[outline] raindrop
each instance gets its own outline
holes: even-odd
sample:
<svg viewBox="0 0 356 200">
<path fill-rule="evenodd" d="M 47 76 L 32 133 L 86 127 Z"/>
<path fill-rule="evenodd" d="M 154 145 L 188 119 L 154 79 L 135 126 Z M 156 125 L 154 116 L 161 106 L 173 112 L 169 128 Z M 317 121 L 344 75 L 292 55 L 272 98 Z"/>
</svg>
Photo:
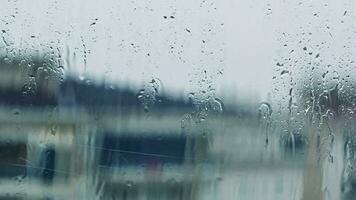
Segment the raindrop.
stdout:
<svg viewBox="0 0 356 200">
<path fill-rule="evenodd" d="M 161 93 L 162 87 L 161 81 L 158 79 L 154 78 L 146 84 L 145 83 L 144 88 L 139 91 L 137 97 L 138 99 L 141 103 L 143 107 L 145 112 L 149 112 L 151 106 L 153 106 L 158 100 L 159 102 L 159 97 Z"/>
<path fill-rule="evenodd" d="M 285 65 L 283 64 L 282 64 L 278 62 L 277 63 L 276 65 L 280 67 Z"/>
<path fill-rule="evenodd" d="M 132 188 L 133 184 L 133 182 L 132 181 L 128 181 L 127 180 L 126 185 L 128 188 Z"/>
<path fill-rule="evenodd" d="M 3 60 L 5 64 L 11 64 L 11 60 L 7 57 L 4 57 Z"/>
<path fill-rule="evenodd" d="M 289 71 L 287 70 L 282 70 L 280 74 L 281 76 L 289 73 Z"/>
<path fill-rule="evenodd" d="M 193 119 L 191 114 L 184 114 L 181 120 L 181 128 L 183 132 L 189 132 L 191 130 Z"/>
<path fill-rule="evenodd" d="M 55 135 L 57 131 L 57 126 L 58 125 L 54 124 L 52 125 L 50 130 L 52 135 Z"/>
<path fill-rule="evenodd" d="M 262 102 L 259 107 L 258 111 L 259 115 L 259 119 L 266 119 L 270 118 L 271 114 L 272 116 L 272 112 L 271 105 L 267 102 Z"/>
<path fill-rule="evenodd" d="M 19 116 L 21 113 L 19 109 L 14 109 L 12 112 L 14 116 Z"/>
<path fill-rule="evenodd" d="M 215 98 L 210 104 L 211 110 L 216 112 L 221 113 L 223 112 L 223 104 L 221 100 L 217 98 Z"/>
<path fill-rule="evenodd" d="M 259 107 L 258 112 L 259 120 L 261 121 L 261 125 L 265 135 L 265 144 L 268 145 L 269 141 L 269 128 L 270 128 L 272 111 L 271 106 L 268 102 L 262 102 Z"/>
<path fill-rule="evenodd" d="M 24 182 L 25 176 L 23 175 L 19 175 L 14 177 L 13 176 L 13 180 L 14 180 L 16 184 L 22 184 Z"/>
</svg>

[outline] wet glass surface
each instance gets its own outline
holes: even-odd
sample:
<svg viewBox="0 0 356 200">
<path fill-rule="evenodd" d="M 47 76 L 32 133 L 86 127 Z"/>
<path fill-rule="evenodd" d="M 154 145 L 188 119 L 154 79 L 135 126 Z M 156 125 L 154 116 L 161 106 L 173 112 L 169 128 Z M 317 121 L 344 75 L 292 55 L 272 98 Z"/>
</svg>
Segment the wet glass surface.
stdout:
<svg viewBox="0 0 356 200">
<path fill-rule="evenodd" d="M 102 200 L 206 200 L 229 199 L 254 200 L 317 199 L 344 200 L 356 199 L 356 146 L 355 123 L 356 97 L 355 93 L 356 69 L 354 50 L 356 40 L 355 3 L 348 1 L 314 0 L 298 1 L 271 0 L 263 1 L 223 0 L 219 1 L 207 0 L 192 1 L 188 0 L 136 0 L 128 1 L 106 0 L 34 0 L 8 0 L 0 2 L 0 199 Z"/>
</svg>

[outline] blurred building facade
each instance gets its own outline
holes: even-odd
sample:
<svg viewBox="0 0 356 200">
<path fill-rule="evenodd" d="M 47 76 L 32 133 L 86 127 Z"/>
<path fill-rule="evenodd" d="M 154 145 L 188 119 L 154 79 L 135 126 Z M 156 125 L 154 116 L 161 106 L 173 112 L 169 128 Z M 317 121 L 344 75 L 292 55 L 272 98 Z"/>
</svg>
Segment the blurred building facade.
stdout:
<svg viewBox="0 0 356 200">
<path fill-rule="evenodd" d="M 304 197 L 303 191 L 322 176 L 317 174 L 311 182 L 305 182 L 307 174 L 314 171 L 305 168 L 308 151 L 305 136 L 308 128 L 295 130 L 290 135 L 283 128 L 272 126 L 267 104 L 267 115 L 258 109 L 249 111 L 229 108 L 219 111 L 209 111 L 208 117 L 201 119 L 201 115 L 207 116 L 205 109 L 199 110 L 193 102 L 164 95 L 156 96 L 144 91 L 137 92 L 124 87 L 101 84 L 59 73 L 40 59 L 28 68 L 21 67 L 21 60 L 10 63 L 0 63 L 0 125 L 0 181 L 2 189 L 0 199 L 175 199 L 229 199 L 231 194 L 239 199 L 289 199 L 292 192 L 296 200 Z M 153 103 L 145 104 L 138 95 L 142 95 L 147 99 L 154 99 Z M 253 189 L 243 186 L 250 184 Z M 235 191 L 237 185 L 242 187 Z"/>
</svg>

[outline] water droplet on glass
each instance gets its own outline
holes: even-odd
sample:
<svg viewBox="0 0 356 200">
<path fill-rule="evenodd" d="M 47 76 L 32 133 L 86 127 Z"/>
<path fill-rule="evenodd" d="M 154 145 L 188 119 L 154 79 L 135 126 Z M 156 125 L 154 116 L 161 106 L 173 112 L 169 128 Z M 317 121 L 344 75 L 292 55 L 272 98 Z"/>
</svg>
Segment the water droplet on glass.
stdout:
<svg viewBox="0 0 356 200">
<path fill-rule="evenodd" d="M 58 125 L 54 124 L 52 125 L 50 131 L 51 129 L 51 134 L 54 135 L 56 134 L 57 130 L 57 126 Z"/>
<path fill-rule="evenodd" d="M 282 76 L 289 73 L 289 71 L 287 70 L 282 70 L 280 74 Z"/>
<path fill-rule="evenodd" d="M 19 109 L 14 109 L 12 112 L 14 116 L 19 116 L 21 113 Z"/>
<path fill-rule="evenodd" d="M 183 132 L 189 132 L 191 130 L 193 119 L 191 114 L 184 114 L 181 120 L 181 127 Z"/>
<path fill-rule="evenodd" d="M 215 112 L 222 113 L 223 111 L 223 104 L 221 100 L 217 98 L 215 98 L 210 104 L 211 110 Z"/>
<path fill-rule="evenodd" d="M 126 185 L 128 188 L 132 188 L 133 186 L 133 182 L 132 181 L 128 181 L 127 180 Z"/>
<path fill-rule="evenodd" d="M 267 119 L 271 117 L 272 112 L 271 105 L 267 102 L 262 102 L 259 107 L 258 110 L 259 115 L 259 119 Z"/>
<path fill-rule="evenodd" d="M 141 103 L 143 107 L 145 112 L 149 112 L 151 106 L 153 106 L 158 100 L 159 102 L 159 97 L 162 91 L 162 85 L 160 80 L 155 78 L 153 78 L 146 84 L 145 84 L 143 89 L 139 90 L 137 97 L 138 99 Z"/>
</svg>

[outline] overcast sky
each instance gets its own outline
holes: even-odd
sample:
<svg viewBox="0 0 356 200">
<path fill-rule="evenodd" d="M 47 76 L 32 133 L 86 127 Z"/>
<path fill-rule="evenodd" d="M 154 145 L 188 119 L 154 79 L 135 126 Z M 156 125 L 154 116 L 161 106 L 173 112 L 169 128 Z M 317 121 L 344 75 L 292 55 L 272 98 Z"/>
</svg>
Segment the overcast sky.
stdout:
<svg viewBox="0 0 356 200">
<path fill-rule="evenodd" d="M 39 48 L 46 52 L 50 46 L 57 47 L 67 71 L 73 71 L 82 76 L 95 77 L 112 81 L 120 81 L 140 84 L 154 78 L 160 79 L 166 90 L 183 91 L 184 93 L 201 88 L 206 88 L 210 85 L 218 91 L 227 90 L 237 93 L 244 91 L 244 95 L 249 94 L 264 98 L 272 87 L 272 78 L 276 73 L 276 62 L 292 50 L 283 49 L 283 43 L 299 48 L 296 42 L 304 31 L 318 34 L 322 30 L 327 30 L 315 41 L 328 40 L 331 33 L 337 36 L 339 32 L 345 32 L 342 27 L 354 28 L 352 24 L 340 23 L 342 17 L 348 15 L 355 16 L 351 9 L 356 6 L 350 1 L 331 2 L 324 0 L 298 2 L 282 0 L 259 1 L 255 0 L 223 0 L 219 1 L 207 0 L 198 1 L 184 0 L 152 0 L 148 1 L 136 0 L 129 1 L 119 0 L 64 0 L 60 1 L 48 0 L 38 0 L 30 1 L 20 0 L 3 2 L 0 8 L 0 24 L 7 33 L 2 35 L 7 41 L 0 43 L 1 47 L 10 44 L 6 51 L 12 48 L 22 49 Z M 306 40 L 303 45 L 315 42 Z M 285 33 L 291 37 L 282 37 Z M 320 28 L 323 23 L 328 24 Z M 312 37 L 318 38 L 319 34 Z"/>
</svg>

